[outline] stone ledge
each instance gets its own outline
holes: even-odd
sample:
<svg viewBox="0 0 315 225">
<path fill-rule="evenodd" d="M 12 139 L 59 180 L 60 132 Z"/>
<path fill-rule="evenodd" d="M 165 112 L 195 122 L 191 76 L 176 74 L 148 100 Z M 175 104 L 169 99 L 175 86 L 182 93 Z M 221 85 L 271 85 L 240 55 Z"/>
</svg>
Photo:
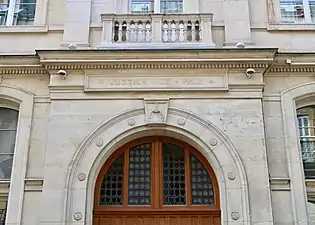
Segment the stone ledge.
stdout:
<svg viewBox="0 0 315 225">
<path fill-rule="evenodd" d="M 297 30 L 295 31 L 308 30 L 315 30 L 315 24 L 296 24 L 278 23 L 268 23 L 267 26 L 267 30 L 270 31 L 292 31 Z"/>
<path fill-rule="evenodd" d="M 25 180 L 25 184 L 24 191 L 28 191 L 28 192 L 32 191 L 41 192 L 43 190 L 43 186 L 44 180 L 40 178 L 26 178 Z"/>
<path fill-rule="evenodd" d="M 290 183 L 290 178 L 270 178 L 270 187 L 272 191 L 289 191 L 291 190 Z"/>
<path fill-rule="evenodd" d="M 0 26 L 0 33 L 22 33 L 26 32 L 31 33 L 43 33 L 48 32 L 48 26 L 44 25 L 37 25 L 32 26 Z"/>
</svg>

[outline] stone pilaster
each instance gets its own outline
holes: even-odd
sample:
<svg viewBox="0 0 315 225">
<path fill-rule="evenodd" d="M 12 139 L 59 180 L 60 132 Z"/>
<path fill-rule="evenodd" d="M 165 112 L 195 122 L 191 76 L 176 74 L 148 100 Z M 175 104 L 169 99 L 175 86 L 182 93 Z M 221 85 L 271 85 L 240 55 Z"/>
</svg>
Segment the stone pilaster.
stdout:
<svg viewBox="0 0 315 225">
<path fill-rule="evenodd" d="M 64 31 L 62 47 L 66 47 L 70 44 L 75 44 L 79 47 L 89 47 L 89 32 L 91 12 L 91 4 L 92 4 L 91 0 L 66 0 L 65 5 L 66 9 L 65 10 L 65 14 Z"/>
<path fill-rule="evenodd" d="M 223 2 L 224 8 L 223 6 L 224 11 L 225 37 L 225 44 L 223 44 L 227 47 L 235 47 L 238 42 L 242 42 L 246 45 L 253 45 L 251 37 L 250 21 L 249 10 L 249 4 L 248 0 L 228 0 Z"/>
</svg>

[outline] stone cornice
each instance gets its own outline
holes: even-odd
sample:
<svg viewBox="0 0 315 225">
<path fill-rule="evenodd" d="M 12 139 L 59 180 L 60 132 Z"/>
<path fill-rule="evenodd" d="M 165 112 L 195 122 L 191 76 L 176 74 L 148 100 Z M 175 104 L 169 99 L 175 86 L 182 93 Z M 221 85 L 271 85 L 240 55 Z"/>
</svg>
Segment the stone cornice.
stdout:
<svg viewBox="0 0 315 225">
<path fill-rule="evenodd" d="M 264 75 L 268 74 L 283 73 L 315 73 L 315 53 L 277 53 L 275 49 L 221 49 L 195 50 L 191 49 L 169 50 L 140 50 L 77 50 L 73 51 L 69 50 L 39 50 L 36 55 L 22 56 L 14 55 L 0 56 L 0 76 L 23 75 L 43 75 L 54 74 L 58 69 L 73 70 L 132 69 L 223 69 L 242 70 L 250 67 L 265 70 Z"/>
<path fill-rule="evenodd" d="M 13 75 L 11 74 L 18 75 L 28 75 L 43 74 L 47 74 L 47 71 L 43 66 L 39 65 L 36 67 L 28 67 L 23 65 L 19 66 L 21 65 L 14 67 L 9 66 L 9 67 L 4 66 L 0 66 L 0 75 Z"/>
<path fill-rule="evenodd" d="M 85 61 L 110 60 L 154 60 L 159 59 L 170 60 L 181 59 L 179 60 L 188 59 L 208 60 L 235 61 L 258 61 L 265 59 L 273 60 L 276 53 L 276 49 L 217 49 L 219 48 L 211 49 L 152 49 L 140 48 L 138 49 L 125 49 L 103 50 L 38 50 L 37 53 L 40 59 L 40 62 L 55 60 L 61 62 L 65 60 L 79 61 L 81 60 Z"/>
<path fill-rule="evenodd" d="M 57 70 L 62 69 L 71 70 L 104 69 L 230 69 L 228 68 L 235 69 L 239 69 L 252 67 L 255 68 L 267 68 L 269 64 L 263 63 L 259 64 L 259 63 L 217 63 L 195 62 L 188 62 L 183 63 L 183 62 L 133 62 L 125 63 L 126 62 L 107 63 L 56 63 L 45 65 L 46 70 Z"/>
<path fill-rule="evenodd" d="M 7 75 L 16 74 L 21 75 L 40 74 L 47 74 L 46 70 L 40 62 L 38 56 L 34 55 L 9 55 L 5 56 L 0 56 L 0 75 Z"/>
<path fill-rule="evenodd" d="M 268 68 L 272 63 L 274 59 L 275 49 L 253 50 L 232 50 L 222 49 L 200 50 L 189 50 L 181 49 L 179 50 L 114 50 L 108 51 L 102 50 L 72 51 L 68 50 L 62 51 L 37 51 L 41 62 L 47 70 L 57 70 L 61 69 L 72 70 L 101 69 L 222 69 L 242 69 L 251 67 L 256 68 Z"/>
<path fill-rule="evenodd" d="M 300 73 L 304 73 L 315 72 L 315 65 L 313 66 L 309 65 L 301 66 L 296 66 L 284 65 L 280 66 L 276 65 L 276 66 L 270 68 L 269 72 L 278 73 L 295 73 L 293 72 Z"/>
</svg>

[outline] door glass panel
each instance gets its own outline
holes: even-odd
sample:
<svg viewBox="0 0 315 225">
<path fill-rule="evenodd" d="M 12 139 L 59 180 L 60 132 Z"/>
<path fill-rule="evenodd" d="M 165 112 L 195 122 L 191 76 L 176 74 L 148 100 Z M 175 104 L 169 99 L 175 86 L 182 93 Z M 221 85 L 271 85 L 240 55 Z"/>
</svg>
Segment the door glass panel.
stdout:
<svg viewBox="0 0 315 225">
<path fill-rule="evenodd" d="M 123 170 L 123 165 L 124 159 L 123 155 L 120 155 L 113 163 L 108 170 L 105 175 L 101 186 L 100 201 L 100 205 L 122 205 L 122 198 Z"/>
<path fill-rule="evenodd" d="M 191 155 L 191 175 L 192 197 L 192 205 L 210 205 L 214 204 L 214 195 L 212 183 L 209 175 L 207 171 L 203 165 L 199 160 L 199 159 L 192 154 Z"/>
<path fill-rule="evenodd" d="M 163 174 L 164 196 L 164 205 L 186 205 L 186 197 L 185 174 L 185 163 L 184 150 L 178 146 L 168 143 L 163 143 Z"/>
<path fill-rule="evenodd" d="M 150 172 L 151 152 L 150 148 L 152 144 L 148 143 L 144 144 L 138 145 L 130 149 L 129 156 L 129 161 L 128 194 L 128 205 L 150 205 Z"/>
</svg>

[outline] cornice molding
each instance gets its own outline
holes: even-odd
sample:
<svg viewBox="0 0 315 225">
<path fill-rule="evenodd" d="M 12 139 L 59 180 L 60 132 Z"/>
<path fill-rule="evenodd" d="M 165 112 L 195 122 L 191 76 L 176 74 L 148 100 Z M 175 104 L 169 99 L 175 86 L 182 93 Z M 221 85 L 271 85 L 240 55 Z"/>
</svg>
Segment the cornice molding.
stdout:
<svg viewBox="0 0 315 225">
<path fill-rule="evenodd" d="M 47 70 L 44 68 L 21 68 L 18 67 L 14 68 L 0 68 L 0 75 L 9 75 L 13 74 L 24 75 L 33 75 L 42 74 L 47 75 Z"/>
<path fill-rule="evenodd" d="M 269 67 L 268 63 L 243 63 L 245 62 L 236 63 L 224 62 L 226 63 L 203 62 L 188 62 L 142 62 L 131 62 L 127 63 L 123 62 L 101 63 L 64 63 L 64 62 L 39 65 L 35 67 L 29 67 L 22 65 L 18 65 L 14 66 L 10 65 L 6 66 L 4 65 L 0 65 L 0 75 L 4 76 L 7 75 L 48 75 L 49 70 L 57 70 L 61 69 L 70 70 L 77 70 L 120 69 L 235 69 L 258 68 L 265 69 Z M 290 66 L 285 65 L 281 66 L 270 67 L 268 72 L 265 74 L 272 73 L 315 73 L 315 66 Z"/>
<path fill-rule="evenodd" d="M 265 75 L 279 73 L 315 73 L 315 54 L 309 54 L 277 53 L 275 49 L 223 49 L 201 50 L 196 49 L 172 51 L 164 50 L 119 50 L 115 51 L 95 50 L 80 50 L 72 51 L 58 49 L 60 50 L 41 50 L 37 51 L 37 55 L 20 56 L 16 55 L 11 55 L 1 56 L 0 61 L 0 76 L 23 75 L 44 75 L 55 74 L 56 70 L 62 69 L 67 70 L 95 70 L 110 69 L 114 70 L 125 69 L 156 69 L 229 69 L 236 70 L 250 68 L 262 69 L 266 71 Z M 293 60 L 291 64 L 286 63 L 287 59 Z"/>
<path fill-rule="evenodd" d="M 7 64 L 0 64 L 0 73 L 1 75 L 12 74 L 47 74 L 47 72 L 43 65 L 39 64 L 32 64 L 32 62 L 28 62 L 31 64 L 24 64 L 26 62 L 22 62 L 23 64 L 13 64 L 8 60 L 7 59 Z M 16 56 L 14 56 L 13 60 L 17 63 Z M 23 58 L 21 55 L 21 59 Z M 10 57 L 5 57 L 8 58 Z"/>
<path fill-rule="evenodd" d="M 278 73 L 292 73 L 290 72 L 304 73 L 315 72 L 315 65 L 306 65 L 302 67 L 301 66 L 297 66 L 281 65 L 283 66 L 279 66 L 271 67 L 269 72 Z"/>
<path fill-rule="evenodd" d="M 102 69 L 222 69 L 231 69 L 246 68 L 250 67 L 257 68 L 268 68 L 274 61 L 275 49 L 253 49 L 245 51 L 246 50 L 229 50 L 225 49 L 203 50 L 198 49 L 182 50 L 163 50 L 159 49 L 153 50 L 140 50 L 110 50 L 70 51 L 59 51 L 53 50 L 41 51 L 37 51 L 40 61 L 45 67 L 48 70 L 55 70 L 64 69 L 69 70 Z"/>
<path fill-rule="evenodd" d="M 240 69 L 252 67 L 255 68 L 267 68 L 269 64 L 263 63 L 217 63 L 197 62 L 199 63 L 193 62 L 188 61 L 183 63 L 177 62 L 166 62 L 160 61 L 162 62 L 151 62 L 153 63 L 147 62 L 142 63 L 140 62 L 132 62 L 126 63 L 122 62 L 110 63 L 57 63 L 45 65 L 46 70 L 57 70 L 61 69 L 72 70 L 100 69 L 231 69 L 229 68 L 236 69 Z"/>
</svg>

